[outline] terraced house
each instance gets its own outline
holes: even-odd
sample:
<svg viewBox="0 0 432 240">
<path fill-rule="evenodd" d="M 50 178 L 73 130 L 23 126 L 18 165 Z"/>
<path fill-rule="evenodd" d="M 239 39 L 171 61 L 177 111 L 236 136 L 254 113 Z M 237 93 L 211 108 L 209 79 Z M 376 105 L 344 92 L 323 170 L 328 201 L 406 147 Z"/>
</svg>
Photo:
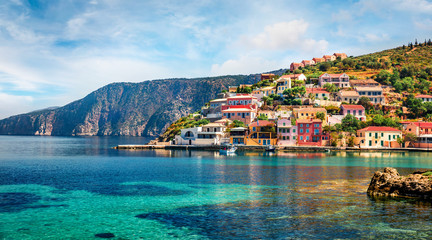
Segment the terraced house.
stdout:
<svg viewBox="0 0 432 240">
<path fill-rule="evenodd" d="M 370 126 L 359 130 L 357 130 L 357 136 L 354 142 L 361 147 L 366 148 L 395 148 L 400 147 L 400 145 L 397 140 L 397 139 L 402 137 L 402 131 L 391 127 Z"/>
<path fill-rule="evenodd" d="M 277 143 L 277 135 L 274 122 L 263 120 L 257 120 L 257 121 L 250 124 L 249 127 L 249 133 L 245 140 L 246 145 L 276 145 Z"/>
<path fill-rule="evenodd" d="M 379 86 L 377 87 L 357 87 L 355 88 L 359 95 L 359 97 L 368 97 L 370 100 L 372 104 L 385 104 L 385 98 L 383 94 L 383 89 Z"/>
</svg>

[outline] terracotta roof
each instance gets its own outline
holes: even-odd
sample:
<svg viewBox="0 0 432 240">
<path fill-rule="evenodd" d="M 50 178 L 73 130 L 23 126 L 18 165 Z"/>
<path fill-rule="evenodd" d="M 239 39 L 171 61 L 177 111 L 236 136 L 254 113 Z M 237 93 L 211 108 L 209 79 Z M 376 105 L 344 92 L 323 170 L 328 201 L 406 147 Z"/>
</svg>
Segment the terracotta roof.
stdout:
<svg viewBox="0 0 432 240">
<path fill-rule="evenodd" d="M 274 125 L 275 123 L 270 121 L 264 120 L 257 120 L 257 122 L 254 122 L 249 125 L 250 127 L 263 126 Z"/>
<path fill-rule="evenodd" d="M 369 126 L 371 127 L 367 127 L 359 130 L 357 131 L 375 131 L 392 132 L 400 132 L 402 131 L 391 127 L 372 126 Z"/>
<path fill-rule="evenodd" d="M 343 107 L 345 109 L 352 109 L 361 110 L 365 110 L 365 108 L 361 105 L 352 105 L 344 104 L 340 106 Z"/>
<path fill-rule="evenodd" d="M 372 79 L 354 79 L 350 80 L 350 83 L 353 84 L 369 84 L 373 83 L 374 84 L 378 84 L 378 82 Z"/>
<path fill-rule="evenodd" d="M 327 113 L 326 109 L 324 108 L 302 108 L 300 109 L 295 109 L 294 111 L 298 112 L 298 113 L 307 111 L 308 112 L 323 112 Z"/>
<path fill-rule="evenodd" d="M 415 98 L 432 98 L 432 95 L 427 95 L 422 94 L 415 96 Z"/>
<path fill-rule="evenodd" d="M 373 86 L 367 87 L 369 86 L 365 86 L 361 87 L 356 87 L 354 88 L 358 91 L 382 91 L 382 88 L 379 86 Z"/>
<path fill-rule="evenodd" d="M 341 91 L 339 92 L 340 96 L 349 97 L 359 97 L 359 95 L 357 91 Z"/>
<path fill-rule="evenodd" d="M 309 93 L 322 93 L 329 94 L 329 92 L 322 88 L 306 88 L 306 92 Z"/>
<path fill-rule="evenodd" d="M 304 74 L 290 74 L 288 75 L 282 75 L 281 78 L 289 78 L 296 79 L 300 76 Z"/>
<path fill-rule="evenodd" d="M 417 126 L 421 127 L 422 128 L 432 128 L 432 122 L 411 122 Z"/>
<path fill-rule="evenodd" d="M 318 122 L 322 122 L 322 120 L 320 119 L 297 119 L 297 124 L 300 123 L 309 123 Z"/>
</svg>

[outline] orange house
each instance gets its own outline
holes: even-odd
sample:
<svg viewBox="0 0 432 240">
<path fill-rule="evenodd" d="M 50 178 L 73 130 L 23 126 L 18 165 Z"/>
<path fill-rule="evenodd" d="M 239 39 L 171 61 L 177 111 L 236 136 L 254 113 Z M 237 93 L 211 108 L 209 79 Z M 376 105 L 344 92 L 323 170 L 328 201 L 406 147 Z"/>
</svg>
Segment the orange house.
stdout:
<svg viewBox="0 0 432 240">
<path fill-rule="evenodd" d="M 262 120 L 257 120 L 257 121 L 250 124 L 249 127 L 249 132 L 248 136 L 246 136 L 245 140 L 245 144 L 248 145 L 276 145 L 277 143 L 277 133 L 275 127 L 275 123 L 270 121 Z"/>
</svg>

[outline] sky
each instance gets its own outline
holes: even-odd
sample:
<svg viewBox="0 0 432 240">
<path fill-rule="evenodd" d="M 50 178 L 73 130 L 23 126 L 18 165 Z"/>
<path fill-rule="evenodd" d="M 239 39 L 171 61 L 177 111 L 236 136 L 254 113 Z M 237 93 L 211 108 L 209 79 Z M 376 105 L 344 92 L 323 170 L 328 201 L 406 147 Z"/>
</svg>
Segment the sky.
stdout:
<svg viewBox="0 0 432 240">
<path fill-rule="evenodd" d="M 337 52 L 343 52 L 355 56 L 392 48 L 415 41 L 432 38 L 432 0 L 360 0 L 356 1 L 306 0 L 297 1 L 281 0 L 190 0 L 186 1 L 172 0 L 1 0 L 0 7 L 0 119 L 13 115 L 54 106 L 61 106 L 81 98 L 103 86 L 115 82 L 141 82 L 147 80 L 184 77 L 188 78 L 240 74 L 260 73 L 289 67 L 290 63 Z"/>
</svg>

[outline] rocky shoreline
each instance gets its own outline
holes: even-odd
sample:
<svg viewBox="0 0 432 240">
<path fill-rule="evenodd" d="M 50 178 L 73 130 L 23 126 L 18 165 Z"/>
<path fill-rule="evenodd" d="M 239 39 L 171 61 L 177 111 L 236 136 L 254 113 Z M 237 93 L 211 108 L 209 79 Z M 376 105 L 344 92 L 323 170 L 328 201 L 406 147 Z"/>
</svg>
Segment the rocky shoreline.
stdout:
<svg viewBox="0 0 432 240">
<path fill-rule="evenodd" d="M 383 172 L 377 171 L 372 178 L 369 186 L 367 192 L 368 196 L 379 197 L 394 197 L 417 198 L 423 199 L 432 200 L 432 170 L 422 171 L 418 171 L 408 175 L 409 176 L 401 176 L 395 168 L 385 167 Z"/>
</svg>

